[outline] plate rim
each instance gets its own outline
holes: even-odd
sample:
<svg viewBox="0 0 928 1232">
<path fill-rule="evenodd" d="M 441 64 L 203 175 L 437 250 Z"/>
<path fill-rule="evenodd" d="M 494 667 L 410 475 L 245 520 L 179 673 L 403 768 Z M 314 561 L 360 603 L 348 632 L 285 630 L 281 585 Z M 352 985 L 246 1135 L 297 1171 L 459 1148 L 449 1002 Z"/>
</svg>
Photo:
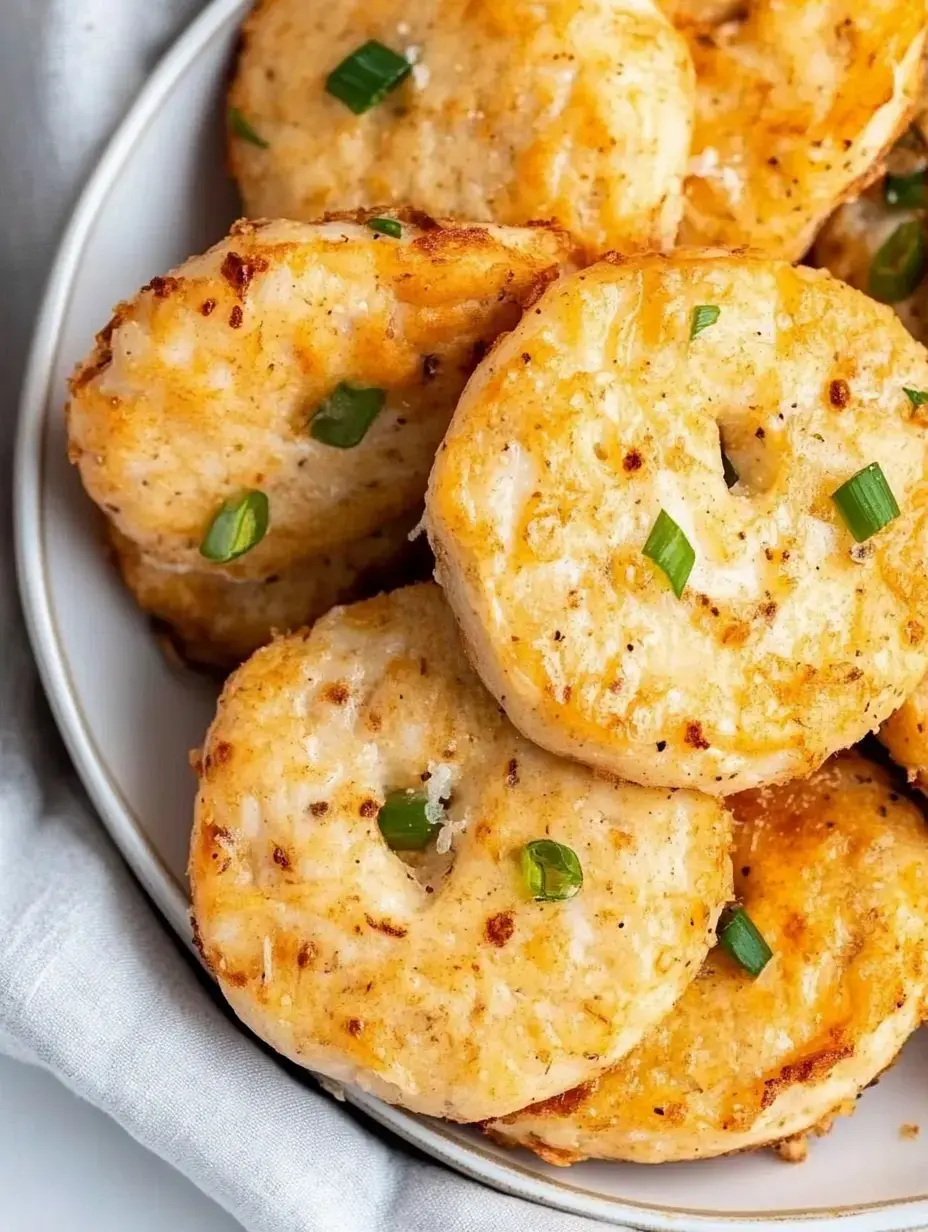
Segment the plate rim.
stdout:
<svg viewBox="0 0 928 1232">
<path fill-rule="evenodd" d="M 80 194 L 61 238 L 46 282 L 28 356 L 18 409 L 13 460 L 13 521 L 16 574 L 28 637 L 57 727 L 100 820 L 133 873 L 188 950 L 199 961 L 191 932 L 188 898 L 147 838 L 113 777 L 85 719 L 59 637 L 46 574 L 44 526 L 44 435 L 62 326 L 86 240 L 126 160 L 156 114 L 160 103 L 208 44 L 251 9 L 250 0 L 211 0 L 160 59 L 109 141 Z M 790 1223 L 809 1232 L 911 1232 L 928 1214 L 928 1195 L 841 1207 L 787 1210 L 770 1213 L 701 1210 L 614 1198 L 553 1178 L 543 1177 L 513 1159 L 505 1162 L 476 1144 L 462 1144 L 438 1122 L 424 1120 L 357 1090 L 346 1089 L 345 1096 L 375 1121 L 455 1170 L 505 1193 L 560 1210 L 622 1226 L 631 1224 L 658 1232 L 739 1232 L 779 1232 Z M 872 1220 L 877 1214 L 892 1219 L 878 1230 Z"/>
</svg>

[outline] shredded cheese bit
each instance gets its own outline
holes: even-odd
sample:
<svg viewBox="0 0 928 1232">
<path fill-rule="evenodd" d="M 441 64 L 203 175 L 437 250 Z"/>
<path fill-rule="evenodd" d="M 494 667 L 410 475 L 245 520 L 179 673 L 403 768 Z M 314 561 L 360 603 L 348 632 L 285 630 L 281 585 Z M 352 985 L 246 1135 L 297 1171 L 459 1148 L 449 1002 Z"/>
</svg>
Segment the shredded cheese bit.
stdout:
<svg viewBox="0 0 928 1232">
<path fill-rule="evenodd" d="M 425 812 L 427 820 L 434 825 L 445 821 L 445 808 L 442 801 L 450 798 L 455 773 L 453 767 L 445 763 L 428 763 L 429 778 L 426 784 L 426 801 Z"/>
<path fill-rule="evenodd" d="M 465 831 L 470 821 L 469 813 L 465 813 L 460 819 L 456 821 L 447 816 L 443 825 L 436 838 L 436 851 L 440 856 L 450 851 L 457 836 Z"/>
<path fill-rule="evenodd" d="M 271 940 L 269 936 L 265 935 L 263 941 L 263 982 L 266 986 L 270 983 L 273 976 L 273 964 Z"/>
</svg>

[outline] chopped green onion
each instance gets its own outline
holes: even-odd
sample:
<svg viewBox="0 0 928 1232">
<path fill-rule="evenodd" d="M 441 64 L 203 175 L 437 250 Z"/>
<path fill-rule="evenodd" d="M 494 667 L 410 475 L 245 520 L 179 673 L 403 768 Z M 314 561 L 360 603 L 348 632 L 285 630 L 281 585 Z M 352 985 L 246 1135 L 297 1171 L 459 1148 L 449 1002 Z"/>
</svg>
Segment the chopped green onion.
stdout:
<svg viewBox="0 0 928 1232">
<path fill-rule="evenodd" d="M 723 449 L 722 453 L 723 475 L 726 485 L 730 489 L 738 482 L 740 477 L 736 469 L 727 454 Z"/>
<path fill-rule="evenodd" d="M 399 86 L 412 70 L 412 64 L 406 59 L 374 39 L 358 48 L 341 62 L 328 76 L 325 88 L 327 92 L 341 101 L 356 115 L 361 115 L 383 100 L 387 94 Z"/>
<path fill-rule="evenodd" d="M 390 848 L 395 851 L 416 851 L 424 849 L 441 828 L 441 823 L 433 823 L 427 815 L 428 801 L 425 794 L 408 791 L 397 791 L 388 794 L 378 814 L 378 822 L 381 833 Z"/>
<path fill-rule="evenodd" d="M 538 840 L 527 843 L 520 853 L 522 872 L 531 895 L 537 901 L 559 901 L 571 898 L 577 894 L 583 885 L 583 873 L 577 854 L 570 848 L 552 840 Z"/>
<path fill-rule="evenodd" d="M 907 387 L 903 387 L 904 392 L 914 408 L 928 403 L 928 391 L 911 389 Z"/>
<path fill-rule="evenodd" d="M 713 305 L 699 305 L 693 310 L 690 333 L 691 340 L 706 328 L 717 322 L 720 315 L 720 307 Z"/>
<path fill-rule="evenodd" d="M 910 175 L 904 176 L 887 175 L 884 184 L 884 198 L 887 205 L 896 208 L 925 208 L 928 204 L 928 189 L 925 170 L 923 169 Z"/>
<path fill-rule="evenodd" d="M 719 945 L 754 978 L 760 974 L 772 957 L 772 952 L 764 938 L 746 912 L 740 907 L 723 913 L 718 934 Z"/>
<path fill-rule="evenodd" d="M 380 388 L 359 386 L 342 381 L 321 404 L 311 419 L 310 433 L 313 438 L 327 445 L 339 448 L 352 448 L 359 444 L 384 406 L 386 395 Z"/>
<path fill-rule="evenodd" d="M 216 513 L 200 545 L 200 554 L 213 562 L 227 563 L 243 555 L 256 546 L 265 536 L 269 521 L 269 505 L 267 496 L 261 490 L 251 490 L 238 497 L 227 500 Z"/>
<path fill-rule="evenodd" d="M 654 562 L 666 575 L 677 598 L 681 596 L 693 567 L 695 560 L 695 552 L 682 530 L 662 508 L 657 518 L 643 549 L 643 554 Z"/>
<path fill-rule="evenodd" d="M 883 302 L 892 304 L 908 298 L 918 287 L 924 275 L 927 261 L 924 228 L 921 221 L 911 220 L 900 225 L 883 244 L 874 256 L 869 272 L 868 291 L 872 297 Z"/>
<path fill-rule="evenodd" d="M 401 238 L 402 234 L 402 226 L 400 222 L 394 219 L 386 217 L 379 217 L 368 220 L 367 225 L 370 229 L 376 233 L 383 234 L 395 238 Z"/>
<path fill-rule="evenodd" d="M 270 148 L 270 143 L 260 135 L 237 108 L 230 106 L 228 110 L 228 121 L 231 131 L 238 137 L 262 149 Z"/>
<path fill-rule="evenodd" d="M 879 464 L 871 463 L 859 471 L 836 490 L 831 496 L 857 543 L 864 542 L 901 514 L 898 505 Z"/>
</svg>

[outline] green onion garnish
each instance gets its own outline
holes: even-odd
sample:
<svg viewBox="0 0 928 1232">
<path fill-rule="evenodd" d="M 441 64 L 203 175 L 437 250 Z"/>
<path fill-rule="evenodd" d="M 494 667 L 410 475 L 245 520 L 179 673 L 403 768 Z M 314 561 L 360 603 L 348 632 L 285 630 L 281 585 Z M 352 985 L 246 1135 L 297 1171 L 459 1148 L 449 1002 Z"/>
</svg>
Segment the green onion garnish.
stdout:
<svg viewBox="0 0 928 1232">
<path fill-rule="evenodd" d="M 904 392 L 908 398 L 913 407 L 917 407 L 928 403 L 928 391 L 911 389 L 907 387 L 903 387 Z"/>
<path fill-rule="evenodd" d="M 726 485 L 730 489 L 738 482 L 740 477 L 729 457 L 723 449 L 722 453 L 723 475 Z"/>
<path fill-rule="evenodd" d="M 402 234 L 402 226 L 400 222 L 394 219 L 386 217 L 379 217 L 368 220 L 367 225 L 370 229 L 376 233 L 383 234 L 395 238 L 401 238 Z"/>
<path fill-rule="evenodd" d="M 579 892 L 583 883 L 583 873 L 578 857 L 572 849 L 555 841 L 546 839 L 529 842 L 521 851 L 521 867 L 529 892 L 536 901 L 559 901 L 571 898 Z"/>
<path fill-rule="evenodd" d="M 245 118 L 237 108 L 230 106 L 228 110 L 228 121 L 231 131 L 240 138 L 262 149 L 270 148 L 270 143 L 261 136 Z"/>
<path fill-rule="evenodd" d="M 359 444 L 384 406 L 386 395 L 380 388 L 359 386 L 342 381 L 320 405 L 310 421 L 310 433 L 313 438 L 327 445 L 339 448 L 352 448 Z"/>
<path fill-rule="evenodd" d="M 654 562 L 666 575 L 677 598 L 681 596 L 693 567 L 695 560 L 695 552 L 682 530 L 662 508 L 657 518 L 643 549 L 643 554 Z"/>
<path fill-rule="evenodd" d="M 720 307 L 713 305 L 699 305 L 693 311 L 691 323 L 690 338 L 691 340 L 706 328 L 716 322 L 720 315 Z"/>
<path fill-rule="evenodd" d="M 406 59 L 374 39 L 357 49 L 342 61 L 328 76 L 325 88 L 327 92 L 341 101 L 356 115 L 362 114 L 380 102 L 410 74 L 413 65 Z"/>
<path fill-rule="evenodd" d="M 855 474 L 833 493 L 832 497 L 849 529 L 857 542 L 864 542 L 901 514 L 898 505 L 879 464 L 871 463 Z"/>
<path fill-rule="evenodd" d="M 267 496 L 261 490 L 251 490 L 238 497 L 227 500 L 216 513 L 200 545 L 200 554 L 213 562 L 227 563 L 241 556 L 256 546 L 265 536 L 269 521 L 269 505 Z"/>
<path fill-rule="evenodd" d="M 886 204 L 894 208 L 925 208 L 928 204 L 928 191 L 925 170 L 923 169 L 907 176 L 899 176 L 887 175 L 884 184 L 884 197 Z"/>
<path fill-rule="evenodd" d="M 883 302 L 892 304 L 905 299 L 913 293 L 920 284 L 926 270 L 926 246 L 923 224 L 915 219 L 900 225 L 882 245 L 875 255 L 869 271 L 868 290 L 872 297 Z"/>
<path fill-rule="evenodd" d="M 430 821 L 427 814 L 428 802 L 425 794 L 408 791 L 397 791 L 388 794 L 378 814 L 378 824 L 383 837 L 390 848 L 395 851 L 418 851 L 424 849 L 441 828 L 441 824 Z"/>
<path fill-rule="evenodd" d="M 760 974 L 772 957 L 772 951 L 753 922 L 741 907 L 723 912 L 718 933 L 718 941 L 728 954 L 754 978 Z"/>
</svg>

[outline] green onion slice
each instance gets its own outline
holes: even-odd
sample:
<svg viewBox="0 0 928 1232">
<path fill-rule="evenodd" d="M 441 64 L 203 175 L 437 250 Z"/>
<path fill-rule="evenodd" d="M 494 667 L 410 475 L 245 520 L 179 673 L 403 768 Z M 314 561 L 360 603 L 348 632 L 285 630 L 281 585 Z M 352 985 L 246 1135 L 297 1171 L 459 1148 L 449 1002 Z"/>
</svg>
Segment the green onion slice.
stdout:
<svg viewBox="0 0 928 1232">
<path fill-rule="evenodd" d="M 328 76 L 325 88 L 327 92 L 341 101 L 356 115 L 363 114 L 384 99 L 388 93 L 398 87 L 411 71 L 413 65 L 406 59 L 374 39 L 359 47 L 341 62 Z"/>
<path fill-rule="evenodd" d="M 926 185 L 926 171 L 922 169 L 910 175 L 904 176 L 887 175 L 884 184 L 884 199 L 887 205 L 894 208 L 928 208 L 928 185 Z"/>
<path fill-rule="evenodd" d="M 908 398 L 913 407 L 918 407 L 928 403 L 928 391 L 922 390 L 917 390 L 907 387 L 903 387 L 904 392 Z"/>
<path fill-rule="evenodd" d="M 741 907 L 724 912 L 719 925 L 718 940 L 723 949 L 746 971 L 754 978 L 760 974 L 772 957 L 772 951 L 760 932 L 745 911 Z"/>
<path fill-rule="evenodd" d="M 726 485 L 730 489 L 738 482 L 740 477 L 736 469 L 727 454 L 723 449 L 722 453 L 723 475 Z"/>
<path fill-rule="evenodd" d="M 269 503 L 266 494 L 259 490 L 250 490 L 240 496 L 227 500 L 216 513 L 202 541 L 199 549 L 202 556 L 217 563 L 227 563 L 243 555 L 256 546 L 265 536 L 269 522 Z"/>
<path fill-rule="evenodd" d="M 537 901 L 561 901 L 574 897 L 583 886 L 583 874 L 580 862 L 576 854 L 571 848 L 552 840 L 530 841 L 522 850 L 520 860 L 523 875 L 531 896 Z"/>
<path fill-rule="evenodd" d="M 909 297 L 919 285 L 925 273 L 928 258 L 923 223 L 917 220 L 911 220 L 900 225 L 883 244 L 874 256 L 869 272 L 868 291 L 872 297 L 886 303 L 896 303 Z"/>
<path fill-rule="evenodd" d="M 418 851 L 425 848 L 441 828 L 441 823 L 432 822 L 427 815 L 428 803 L 426 794 L 401 790 L 388 794 L 379 812 L 378 822 L 381 833 L 390 848 L 395 851 Z"/>
<path fill-rule="evenodd" d="M 386 217 L 376 217 L 368 220 L 367 225 L 370 229 L 376 233 L 383 234 L 395 238 L 401 238 L 402 234 L 402 225 L 398 220 Z"/>
<path fill-rule="evenodd" d="M 708 327 L 717 322 L 720 315 L 720 307 L 713 305 L 699 305 L 693 310 L 690 333 L 691 340 Z"/>
<path fill-rule="evenodd" d="M 230 106 L 228 110 L 228 121 L 231 131 L 238 137 L 262 149 L 270 148 L 270 143 L 260 135 L 237 108 Z"/>
<path fill-rule="evenodd" d="M 310 433 L 313 438 L 324 444 L 338 448 L 352 448 L 359 444 L 384 406 L 386 397 L 385 392 L 379 388 L 359 386 L 342 381 L 321 404 L 312 417 L 310 424 Z"/>
<path fill-rule="evenodd" d="M 684 533 L 671 517 L 662 509 L 657 518 L 643 549 L 643 554 L 654 562 L 666 575 L 677 598 L 680 598 L 695 562 L 695 552 Z"/>
<path fill-rule="evenodd" d="M 849 529 L 857 542 L 864 542 L 901 514 L 898 505 L 879 464 L 872 463 L 859 471 L 836 490 L 832 497 Z"/>
</svg>

